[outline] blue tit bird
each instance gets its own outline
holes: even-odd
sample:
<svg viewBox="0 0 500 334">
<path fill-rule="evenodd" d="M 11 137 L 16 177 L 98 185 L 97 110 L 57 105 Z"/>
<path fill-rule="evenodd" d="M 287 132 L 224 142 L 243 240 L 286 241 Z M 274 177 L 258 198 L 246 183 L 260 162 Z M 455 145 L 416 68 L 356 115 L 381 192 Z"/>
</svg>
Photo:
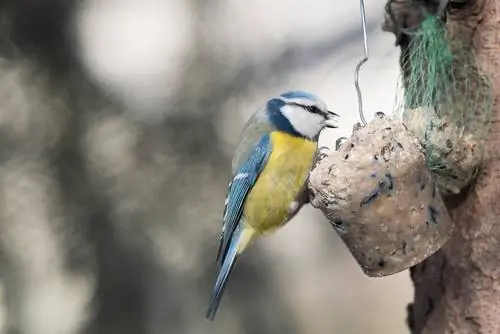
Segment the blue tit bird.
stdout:
<svg viewBox="0 0 500 334">
<path fill-rule="evenodd" d="M 244 128 L 232 162 L 233 177 L 229 184 L 223 216 L 222 229 L 217 257 L 219 271 L 206 315 L 207 320 L 214 320 L 225 287 L 237 259 L 251 243 L 256 236 L 266 235 L 281 227 L 291 219 L 309 199 L 306 182 L 315 157 L 320 132 L 324 127 L 338 128 L 338 115 L 328 110 L 324 102 L 314 95 L 303 91 L 290 91 L 271 99 L 248 120 Z"/>
</svg>

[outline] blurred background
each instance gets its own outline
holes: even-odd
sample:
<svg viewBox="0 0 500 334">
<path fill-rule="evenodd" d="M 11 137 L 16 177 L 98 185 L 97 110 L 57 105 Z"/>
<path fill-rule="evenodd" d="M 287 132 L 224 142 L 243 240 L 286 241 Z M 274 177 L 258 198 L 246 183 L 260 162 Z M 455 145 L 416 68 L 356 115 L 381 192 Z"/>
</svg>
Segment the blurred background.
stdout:
<svg viewBox="0 0 500 334">
<path fill-rule="evenodd" d="M 0 0 L 0 241 L 0 275 L 3 285 L 1 321 L 3 333 L 36 334 L 101 333 L 106 334 L 213 333 L 284 334 L 327 333 L 407 333 L 405 305 L 413 298 L 408 272 L 373 280 L 364 275 L 324 217 L 309 206 L 279 232 L 255 243 L 239 262 L 233 274 L 214 324 L 203 319 L 215 276 L 215 258 L 231 157 L 246 118 L 269 98 L 286 90 L 301 89 L 314 92 L 342 117 L 342 129 L 322 134 L 320 145 L 332 145 L 338 135 L 348 135 L 357 118 L 358 105 L 353 80 L 355 66 L 364 55 L 358 2 L 317 0 Z M 367 2 L 370 58 L 359 75 L 367 117 L 378 111 L 392 111 L 398 75 L 398 53 L 391 34 L 381 32 L 384 0 Z"/>
</svg>

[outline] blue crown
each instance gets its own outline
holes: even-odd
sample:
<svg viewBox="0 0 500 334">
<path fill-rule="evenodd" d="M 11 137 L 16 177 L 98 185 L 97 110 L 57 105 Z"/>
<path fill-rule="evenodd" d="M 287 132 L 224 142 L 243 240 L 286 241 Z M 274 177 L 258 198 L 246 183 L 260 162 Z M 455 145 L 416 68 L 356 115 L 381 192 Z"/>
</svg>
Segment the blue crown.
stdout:
<svg viewBox="0 0 500 334">
<path fill-rule="evenodd" d="M 281 94 L 280 96 L 285 98 L 288 99 L 302 98 L 307 99 L 314 101 L 318 101 L 319 99 L 316 95 L 303 91 L 298 90 L 296 91 L 289 91 Z"/>
</svg>

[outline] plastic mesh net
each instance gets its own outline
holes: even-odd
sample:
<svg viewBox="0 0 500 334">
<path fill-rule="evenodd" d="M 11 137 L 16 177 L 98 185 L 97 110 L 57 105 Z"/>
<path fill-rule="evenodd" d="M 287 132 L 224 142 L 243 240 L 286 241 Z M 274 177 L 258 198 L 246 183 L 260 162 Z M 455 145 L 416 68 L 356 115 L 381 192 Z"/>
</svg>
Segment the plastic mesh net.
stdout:
<svg viewBox="0 0 500 334">
<path fill-rule="evenodd" d="M 490 85 L 486 77 L 478 71 L 472 48 L 460 46 L 460 41 L 448 39 L 446 28 L 441 20 L 433 16 L 427 16 L 418 29 L 412 33 L 408 49 L 402 61 L 402 67 L 405 74 L 400 80 L 401 90 L 397 97 L 396 113 L 400 115 L 407 126 L 420 140 L 426 149 L 429 168 L 434 172 L 439 189 L 446 193 L 457 193 L 471 181 L 480 166 L 484 144 L 488 132 L 492 105 Z"/>
</svg>

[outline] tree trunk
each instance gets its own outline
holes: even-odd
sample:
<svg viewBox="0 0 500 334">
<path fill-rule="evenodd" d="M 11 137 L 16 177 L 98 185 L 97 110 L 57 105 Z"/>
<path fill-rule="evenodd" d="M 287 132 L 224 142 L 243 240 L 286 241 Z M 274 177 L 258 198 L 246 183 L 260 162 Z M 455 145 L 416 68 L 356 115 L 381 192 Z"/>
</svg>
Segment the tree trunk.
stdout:
<svg viewBox="0 0 500 334">
<path fill-rule="evenodd" d="M 475 185 L 459 196 L 446 199 L 450 213 L 456 227 L 454 235 L 444 247 L 427 260 L 411 269 L 411 277 L 415 286 L 415 294 L 414 303 L 408 306 L 408 322 L 413 334 L 421 333 L 430 334 L 456 333 L 473 334 L 500 333 L 500 227 L 499 223 L 500 209 L 499 197 L 500 191 L 500 163 L 498 149 L 500 142 L 500 35 L 500 0 L 473 0 L 461 8 L 451 8 L 447 23 L 450 34 L 470 43 L 476 52 L 479 69 L 490 75 L 494 93 L 494 104 L 493 119 L 489 138 L 487 142 L 484 167 Z"/>
</svg>

